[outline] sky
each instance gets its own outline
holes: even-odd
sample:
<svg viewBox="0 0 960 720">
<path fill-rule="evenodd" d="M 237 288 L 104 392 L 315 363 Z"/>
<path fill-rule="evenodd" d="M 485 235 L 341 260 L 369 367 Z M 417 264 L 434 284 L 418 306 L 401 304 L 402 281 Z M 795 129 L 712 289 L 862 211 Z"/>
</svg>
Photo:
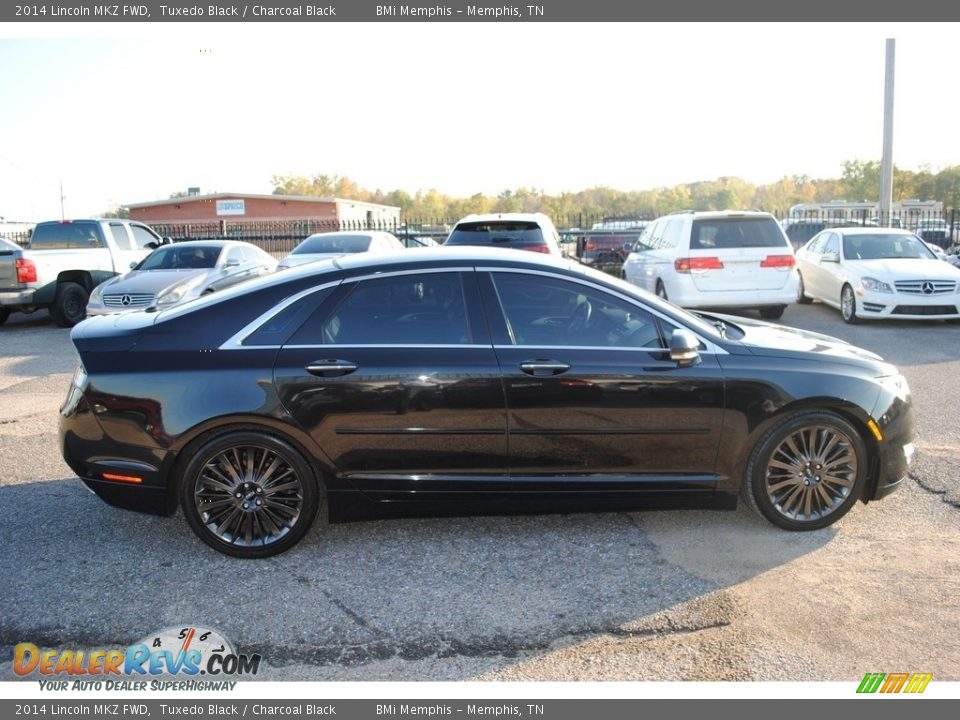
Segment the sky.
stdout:
<svg viewBox="0 0 960 720">
<path fill-rule="evenodd" d="M 956 133 L 960 95 L 946 91 L 956 63 L 956 24 L 655 24 L 506 23 L 336 24 L 9 24 L 0 31 L 0 218 L 31 221 L 60 217 L 62 183 L 66 217 L 94 216 L 119 205 L 162 199 L 196 185 L 204 192 L 271 193 L 273 175 L 341 174 L 370 189 L 430 190 L 459 197 L 529 186 L 553 194 L 603 185 L 628 192 L 734 175 L 760 185 L 791 174 L 839 178 L 844 159 L 881 159 L 885 38 L 897 39 L 894 162 L 903 169 L 940 169 L 960 162 Z"/>
</svg>

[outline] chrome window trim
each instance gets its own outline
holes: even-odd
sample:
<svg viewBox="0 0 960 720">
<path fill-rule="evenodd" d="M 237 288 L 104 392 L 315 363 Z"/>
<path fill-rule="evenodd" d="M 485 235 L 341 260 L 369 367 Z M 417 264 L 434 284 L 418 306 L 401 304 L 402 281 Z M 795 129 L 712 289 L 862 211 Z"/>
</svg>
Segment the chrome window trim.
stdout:
<svg viewBox="0 0 960 720">
<path fill-rule="evenodd" d="M 291 345 L 275 346 L 285 349 L 321 349 L 367 348 L 424 349 L 492 349 L 493 345 L 487 344 L 398 344 L 374 343 L 365 344 L 363 343 L 352 343 L 350 344 L 319 344 Z M 247 346 L 251 348 L 260 348 L 266 346 Z"/>
<path fill-rule="evenodd" d="M 342 284 L 343 278 L 320 285 L 308 288 L 285 299 L 262 314 L 228 339 L 218 348 L 219 350 L 264 349 L 278 349 L 281 345 L 271 346 L 273 345 L 246 346 L 242 344 L 245 339 L 256 331 L 261 326 L 291 305 L 299 300 L 312 294 Z"/>
<path fill-rule="evenodd" d="M 675 329 L 684 329 L 691 333 L 707 348 L 699 352 L 703 354 L 722 355 L 730 354 L 726 350 L 698 332 L 684 325 L 678 325 L 676 321 L 653 307 L 640 304 L 636 298 L 632 298 L 617 291 L 584 279 L 544 271 L 503 267 L 476 267 L 477 272 L 508 272 L 518 274 L 538 275 L 577 283 L 614 296 L 630 304 L 635 305 L 655 316 Z M 618 350 L 649 351 L 658 349 L 605 346 L 561 346 L 539 345 L 496 345 L 500 348 L 517 347 L 552 349 L 562 348 L 567 349 Z"/>
</svg>

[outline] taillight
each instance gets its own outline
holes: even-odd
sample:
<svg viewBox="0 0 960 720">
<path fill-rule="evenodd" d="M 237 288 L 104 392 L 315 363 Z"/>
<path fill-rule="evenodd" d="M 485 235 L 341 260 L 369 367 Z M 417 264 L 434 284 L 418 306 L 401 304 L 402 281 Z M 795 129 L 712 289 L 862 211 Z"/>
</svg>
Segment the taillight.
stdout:
<svg viewBox="0 0 960 720">
<path fill-rule="evenodd" d="M 760 267 L 765 268 L 793 268 L 796 264 L 794 255 L 790 254 L 791 255 L 772 255 L 768 256 L 760 263 Z"/>
<path fill-rule="evenodd" d="M 550 248 L 546 245 L 523 245 L 521 249 L 533 252 L 541 253 L 546 254 L 550 254 Z"/>
<path fill-rule="evenodd" d="M 17 280 L 18 283 L 24 283 L 37 282 L 37 271 L 34 262 L 29 259 L 21 258 L 16 260 Z"/>
<path fill-rule="evenodd" d="M 590 250 L 594 250 L 598 247 L 594 241 L 587 241 L 585 245 L 585 249 Z"/>
<path fill-rule="evenodd" d="M 692 271 L 702 271 L 723 269 L 724 266 L 719 257 L 689 257 L 687 258 L 677 258 L 674 263 L 675 270 L 680 273 L 689 273 Z"/>
</svg>

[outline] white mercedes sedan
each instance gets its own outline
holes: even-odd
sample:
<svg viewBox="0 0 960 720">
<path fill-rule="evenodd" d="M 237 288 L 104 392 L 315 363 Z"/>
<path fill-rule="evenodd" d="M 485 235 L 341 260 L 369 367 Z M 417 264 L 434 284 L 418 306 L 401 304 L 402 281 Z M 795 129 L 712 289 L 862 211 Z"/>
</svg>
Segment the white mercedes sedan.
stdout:
<svg viewBox="0 0 960 720">
<path fill-rule="evenodd" d="M 845 322 L 852 323 L 869 319 L 934 319 L 957 320 L 960 316 L 960 270 L 942 261 L 915 235 L 907 230 L 871 227 L 829 228 L 815 236 L 795 254 L 800 276 L 798 302 L 805 303 L 815 299 L 839 309 Z"/>
</svg>

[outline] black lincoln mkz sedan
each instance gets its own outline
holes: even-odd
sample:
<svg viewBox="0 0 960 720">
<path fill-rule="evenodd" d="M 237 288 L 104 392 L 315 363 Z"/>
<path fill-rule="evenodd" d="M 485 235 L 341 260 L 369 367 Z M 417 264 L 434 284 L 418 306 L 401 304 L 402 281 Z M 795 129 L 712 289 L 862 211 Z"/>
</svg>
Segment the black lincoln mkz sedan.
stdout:
<svg viewBox="0 0 960 720">
<path fill-rule="evenodd" d="M 60 416 L 63 457 L 88 487 L 111 505 L 155 514 L 173 514 L 179 504 L 196 535 L 220 552 L 241 557 L 264 557 L 287 550 L 304 536 L 318 515 L 324 521 L 422 513 L 469 514 L 547 510 L 624 509 L 668 505 L 733 508 L 738 494 L 772 523 L 792 531 L 822 528 L 844 515 L 856 501 L 876 500 L 894 490 L 905 474 L 912 451 L 914 422 L 909 390 L 898 370 L 866 351 L 829 337 L 746 319 L 690 314 L 626 283 L 571 262 L 521 252 L 467 247 L 332 259 L 266 276 L 175 308 L 88 319 L 71 332 L 81 361 Z"/>
</svg>

